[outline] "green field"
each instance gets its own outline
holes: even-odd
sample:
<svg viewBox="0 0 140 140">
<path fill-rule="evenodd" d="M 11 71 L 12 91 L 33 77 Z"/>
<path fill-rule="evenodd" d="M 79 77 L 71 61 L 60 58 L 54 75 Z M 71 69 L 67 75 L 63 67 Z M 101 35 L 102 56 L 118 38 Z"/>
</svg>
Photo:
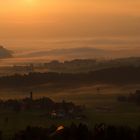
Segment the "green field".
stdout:
<svg viewBox="0 0 140 140">
<path fill-rule="evenodd" d="M 130 87 L 128 91 L 127 89 L 129 88 L 112 87 L 112 88 L 107 87 L 99 93 L 97 93 L 96 88 L 97 87 L 85 87 L 83 88 L 73 89 L 65 91 L 65 90 L 62 91 L 58 90 L 57 92 L 53 93 L 44 93 L 46 92 L 39 93 L 35 93 L 35 97 L 38 98 L 38 97 L 47 96 L 51 98 L 56 101 L 62 101 L 63 99 L 68 101 L 72 101 L 77 104 L 84 105 L 86 106 L 86 111 L 85 109 L 84 113 L 87 117 L 87 119 L 85 120 L 53 120 L 51 119 L 47 116 L 45 111 L 38 111 L 32 110 L 28 111 L 24 111 L 17 113 L 13 111 L 4 110 L 0 110 L 0 128 L 3 132 L 5 137 L 9 137 L 10 136 L 16 132 L 25 128 L 29 125 L 34 126 L 38 126 L 47 127 L 53 124 L 62 125 L 68 125 L 72 122 L 80 123 L 81 121 L 88 124 L 90 128 L 91 127 L 92 127 L 97 123 L 101 123 L 103 122 L 107 124 L 124 125 L 128 125 L 132 127 L 138 127 L 140 124 L 139 117 L 140 119 L 140 106 L 138 106 L 134 103 L 118 102 L 117 100 L 117 96 L 120 95 L 124 94 L 128 95 L 130 91 Z M 26 95 L 22 93 L 20 94 L 15 92 L 14 96 L 12 97 L 17 98 L 21 98 L 25 96 Z M 103 108 L 105 107 L 110 109 L 108 110 L 98 110 L 98 108 Z M 5 118 L 9 118 L 7 122 L 5 122 Z M 9 95 L 7 93 L 5 97 Z M 17 94 L 18 96 L 15 95 Z"/>
</svg>

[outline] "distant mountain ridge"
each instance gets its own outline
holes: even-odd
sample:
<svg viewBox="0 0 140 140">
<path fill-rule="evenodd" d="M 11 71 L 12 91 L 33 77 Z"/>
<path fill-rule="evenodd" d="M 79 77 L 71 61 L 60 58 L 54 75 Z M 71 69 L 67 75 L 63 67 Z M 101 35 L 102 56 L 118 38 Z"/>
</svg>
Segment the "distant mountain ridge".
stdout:
<svg viewBox="0 0 140 140">
<path fill-rule="evenodd" d="M 55 60 L 53 59 L 57 60 L 55 59 L 62 60 L 68 60 L 77 59 L 86 58 L 84 59 L 89 58 L 99 58 L 105 55 L 107 55 L 108 51 L 101 49 L 94 48 L 90 47 L 82 47 L 78 48 L 65 48 L 67 49 L 63 48 L 59 49 L 46 50 L 36 51 L 24 54 L 18 57 L 31 58 L 37 57 L 35 58 L 39 57 L 46 57 L 48 59 Z"/>
<path fill-rule="evenodd" d="M 25 57 L 29 58 L 36 57 L 44 57 L 54 59 L 58 59 L 58 60 L 62 58 L 65 60 L 78 59 L 84 59 L 101 58 L 108 58 L 106 59 L 115 58 L 132 57 L 138 57 L 140 56 L 140 52 L 138 51 L 136 52 L 132 50 L 126 49 L 118 50 L 100 49 L 92 47 L 81 47 L 77 48 L 64 48 L 58 49 L 46 50 L 36 51 L 24 54 L 19 57 Z"/>
</svg>

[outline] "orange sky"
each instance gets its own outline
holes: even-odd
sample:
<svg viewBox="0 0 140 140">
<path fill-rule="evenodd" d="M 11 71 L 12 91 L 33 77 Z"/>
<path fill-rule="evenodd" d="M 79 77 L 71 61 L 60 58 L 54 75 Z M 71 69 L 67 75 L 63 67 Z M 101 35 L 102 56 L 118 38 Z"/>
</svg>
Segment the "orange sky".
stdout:
<svg viewBox="0 0 140 140">
<path fill-rule="evenodd" d="M 6 44 L 10 48 L 14 47 L 29 46 L 25 44 L 26 40 L 43 40 L 65 38 L 69 39 L 72 38 L 89 38 L 116 37 L 123 38 L 123 37 L 131 39 L 140 37 L 140 0 L 4 0 L 0 2 L 1 7 L 0 10 L 0 29 L 1 33 L 0 36 L 0 40 L 2 44 Z M 39 45 L 35 47 L 40 47 L 39 43 Z"/>
</svg>

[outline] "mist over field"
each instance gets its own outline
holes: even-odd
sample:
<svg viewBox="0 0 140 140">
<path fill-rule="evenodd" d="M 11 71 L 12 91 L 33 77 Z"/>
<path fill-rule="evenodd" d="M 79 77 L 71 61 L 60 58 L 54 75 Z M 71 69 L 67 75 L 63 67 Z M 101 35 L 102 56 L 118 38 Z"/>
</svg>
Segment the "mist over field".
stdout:
<svg viewBox="0 0 140 140">
<path fill-rule="evenodd" d="M 0 0 L 0 93 L 0 140 L 140 140 L 140 0 Z"/>
<path fill-rule="evenodd" d="M 13 58 L 2 60 L 0 65 L 22 64 L 35 62 L 36 63 L 54 60 L 58 60 L 62 61 L 67 60 L 78 59 L 82 58 L 83 59 L 111 59 L 127 57 L 139 57 L 140 55 L 140 46 L 139 48 L 140 43 L 139 38 L 109 38 L 103 37 L 105 38 L 87 38 L 71 39 L 67 39 L 41 40 L 12 40 L 7 42 L 9 43 L 3 43 L 7 49 L 9 49 L 13 51 Z"/>
</svg>

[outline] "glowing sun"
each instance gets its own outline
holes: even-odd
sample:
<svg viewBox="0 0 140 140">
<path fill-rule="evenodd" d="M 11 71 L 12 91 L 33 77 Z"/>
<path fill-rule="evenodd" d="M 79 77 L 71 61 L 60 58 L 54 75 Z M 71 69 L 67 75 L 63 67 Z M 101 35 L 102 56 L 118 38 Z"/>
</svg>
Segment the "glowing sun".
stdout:
<svg viewBox="0 0 140 140">
<path fill-rule="evenodd" d="M 25 3 L 28 5 L 35 5 L 37 2 L 37 0 L 25 0 Z"/>
</svg>

